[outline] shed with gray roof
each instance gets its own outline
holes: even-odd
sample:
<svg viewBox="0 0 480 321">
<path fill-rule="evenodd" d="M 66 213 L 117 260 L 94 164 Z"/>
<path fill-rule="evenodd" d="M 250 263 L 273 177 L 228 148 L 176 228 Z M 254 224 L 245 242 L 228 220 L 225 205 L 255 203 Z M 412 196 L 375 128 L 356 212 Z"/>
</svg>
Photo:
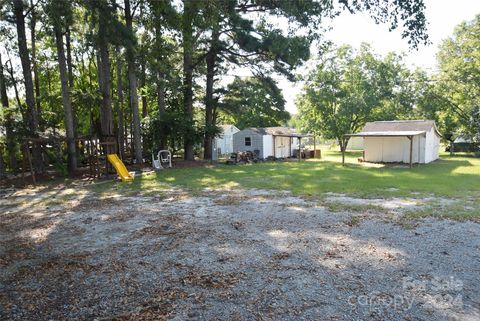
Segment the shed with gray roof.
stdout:
<svg viewBox="0 0 480 321">
<path fill-rule="evenodd" d="M 269 157 L 280 158 L 285 158 L 292 157 L 294 151 L 302 137 L 308 137 L 311 135 L 305 135 L 297 134 L 293 128 L 283 127 L 267 127 L 265 128 L 247 128 L 238 132 L 233 135 L 233 146 L 234 152 L 241 152 L 250 151 L 256 153 L 259 158 L 265 159 Z"/>
<path fill-rule="evenodd" d="M 360 133 L 345 135 L 352 137 L 363 137 L 364 141 L 364 161 L 388 163 L 397 162 L 413 164 L 414 163 L 429 163 L 439 158 L 439 149 L 441 136 L 433 120 L 398 120 L 396 121 L 382 121 L 368 122 Z"/>
</svg>

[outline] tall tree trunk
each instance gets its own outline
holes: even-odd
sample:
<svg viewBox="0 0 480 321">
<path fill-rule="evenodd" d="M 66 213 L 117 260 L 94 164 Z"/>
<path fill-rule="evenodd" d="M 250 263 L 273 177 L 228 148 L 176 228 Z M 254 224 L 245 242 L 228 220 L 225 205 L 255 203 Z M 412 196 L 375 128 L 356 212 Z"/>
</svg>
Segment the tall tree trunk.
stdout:
<svg viewBox="0 0 480 321">
<path fill-rule="evenodd" d="M 132 151 L 131 147 L 132 145 L 131 137 L 129 137 L 129 133 L 131 130 L 131 124 L 129 121 L 129 112 L 125 112 L 127 113 L 124 113 L 124 132 L 125 148 L 126 150 L 130 150 L 130 156 Z M 128 104 L 127 104 L 128 106 L 130 105 Z"/>
<path fill-rule="evenodd" d="M 74 85 L 73 64 L 72 54 L 71 45 L 71 31 L 69 27 L 67 27 L 65 36 L 66 40 L 66 52 L 67 54 L 66 59 L 68 74 L 68 79 L 69 89 L 73 89 Z"/>
<path fill-rule="evenodd" d="M 129 124 L 130 142 L 131 158 L 131 162 L 133 163 L 135 159 L 134 154 L 135 156 L 135 147 L 133 133 L 133 112 L 131 106 L 131 102 L 130 100 L 129 107 L 129 118 L 128 122 Z"/>
<path fill-rule="evenodd" d="M 14 12 L 16 24 L 19 52 L 22 68 L 24 78 L 25 88 L 26 103 L 28 111 L 28 119 L 29 135 L 33 137 L 38 136 L 38 118 L 34 94 L 34 87 L 32 78 L 31 63 L 27 46 L 25 27 L 23 0 L 14 0 Z M 36 172 L 43 172 L 43 165 L 40 144 L 33 144 L 33 165 Z"/>
<path fill-rule="evenodd" d="M 31 56 L 33 68 L 33 72 L 35 92 L 35 98 L 37 111 L 39 122 L 39 126 L 42 127 L 41 115 L 42 115 L 41 103 L 40 94 L 40 83 L 39 79 L 37 63 L 36 58 L 36 27 L 37 15 L 35 10 L 35 6 L 32 0 L 30 0 L 31 12 L 30 11 L 31 18 L 30 22 L 31 44 Z"/>
<path fill-rule="evenodd" d="M 69 175 L 71 175 L 75 172 L 77 167 L 76 150 L 74 130 L 73 113 L 70 98 L 68 80 L 68 74 L 66 62 L 64 45 L 62 32 L 57 26 L 55 29 L 55 37 L 57 49 L 58 60 L 61 84 L 62 100 L 63 106 L 64 108 L 65 124 L 67 143 L 67 162 Z"/>
<path fill-rule="evenodd" d="M 142 104 L 142 118 L 143 118 L 147 117 L 148 113 L 148 102 L 147 98 L 148 98 L 145 92 L 146 80 L 146 61 L 145 57 L 142 58 L 141 71 L 141 78 L 140 85 L 142 89 L 143 87 Z"/>
<path fill-rule="evenodd" d="M 342 153 L 342 164 L 344 164 L 345 160 L 345 152 L 348 144 L 349 138 L 344 137 L 340 137 L 338 138 L 340 150 Z"/>
<path fill-rule="evenodd" d="M 74 87 L 73 60 L 72 58 L 71 39 L 71 29 L 67 26 L 65 35 L 66 55 L 66 60 L 68 76 L 68 82 L 70 93 L 73 91 Z M 73 124 L 75 140 L 78 136 L 78 125 L 77 112 L 75 104 L 71 101 L 73 117 Z"/>
<path fill-rule="evenodd" d="M 193 126 L 193 31 L 192 20 L 195 13 L 194 2 L 196 0 L 183 0 L 184 10 L 182 20 L 183 55 L 183 83 L 184 105 L 185 120 L 189 126 Z M 192 139 L 192 134 L 187 132 L 184 138 L 184 160 L 194 160 L 194 142 Z M 193 132 L 193 128 L 189 129 Z"/>
<path fill-rule="evenodd" d="M 118 132 L 117 130 L 118 138 L 119 152 L 122 160 L 125 158 L 125 153 L 124 130 L 124 117 L 123 113 L 124 107 L 124 100 L 122 79 L 121 70 L 121 59 L 120 50 L 117 46 L 116 51 L 116 66 L 117 88 L 117 94 L 118 98 L 117 107 L 117 122 Z"/>
<path fill-rule="evenodd" d="M 28 122 L 28 117 L 29 119 L 28 113 L 25 109 L 20 98 L 17 82 L 15 78 L 13 66 L 13 65 L 10 58 L 9 61 L 10 67 L 8 70 L 9 75 L 14 89 L 15 97 L 17 104 L 17 106 L 21 114 L 24 121 Z"/>
<path fill-rule="evenodd" d="M 215 101 L 213 96 L 213 92 L 214 80 L 217 56 L 218 44 L 219 37 L 218 28 L 214 28 L 212 32 L 211 45 L 209 52 L 207 53 L 206 60 L 207 73 L 206 76 L 206 87 L 205 110 L 205 125 L 204 148 L 204 159 L 211 160 L 213 151 L 213 136 L 211 132 L 215 124 L 214 121 L 214 107 Z"/>
<path fill-rule="evenodd" d="M 160 71 L 158 72 L 157 87 L 157 100 L 159 111 L 160 120 L 164 120 L 166 108 L 165 99 L 165 86 L 164 73 Z M 159 146 L 160 150 L 163 150 L 167 148 L 167 140 L 162 126 L 161 130 L 160 131 L 160 139 Z"/>
<path fill-rule="evenodd" d="M 0 178 L 6 177 L 6 170 L 4 158 L 3 153 L 3 149 L 4 149 L 2 144 L 0 144 Z"/>
<path fill-rule="evenodd" d="M 109 50 L 108 46 L 107 37 L 105 33 L 106 28 L 104 20 L 100 18 L 99 25 L 97 63 L 99 83 L 102 99 L 100 116 L 101 126 L 101 133 L 104 138 L 113 136 L 114 132 L 113 115 L 112 106 L 111 87 L 110 64 Z"/>
<path fill-rule="evenodd" d="M 155 22 L 156 49 L 157 55 L 156 61 L 157 65 L 157 101 L 160 120 L 163 122 L 165 115 L 166 110 L 165 97 L 165 69 L 163 66 L 163 59 L 164 59 L 162 54 L 163 50 L 162 35 L 162 25 L 161 10 L 161 6 L 159 7 L 154 7 L 153 11 Z M 166 137 L 162 126 L 159 133 L 159 145 L 158 147 L 162 150 L 167 149 L 167 137 Z"/>
<path fill-rule="evenodd" d="M 15 152 L 15 143 L 13 137 L 13 120 L 11 117 L 11 113 L 9 110 L 9 103 L 7 94 L 6 83 L 1 55 L 0 56 L 0 93 L 1 101 L 3 109 L 3 113 L 5 117 L 5 124 L 6 144 L 8 157 L 9 161 L 9 165 L 12 170 L 16 175 L 17 163 Z"/>
<path fill-rule="evenodd" d="M 137 78 L 135 72 L 135 51 L 133 45 L 133 43 L 129 42 L 126 49 L 127 53 L 128 75 L 129 80 L 130 98 L 131 105 L 133 117 L 133 136 L 135 155 L 135 159 L 137 164 L 142 164 L 143 160 L 142 146 L 141 142 L 140 119 L 138 103 L 137 82 Z M 134 34 L 132 22 L 133 18 L 131 14 L 130 4 L 130 0 L 124 0 L 125 10 L 125 19 L 127 28 L 133 36 Z"/>
<path fill-rule="evenodd" d="M 165 80 L 164 78 L 165 76 L 163 72 L 159 71 L 157 77 L 158 77 L 157 82 L 157 100 L 160 116 L 161 117 L 165 115 L 166 108 L 165 99 Z"/>
</svg>

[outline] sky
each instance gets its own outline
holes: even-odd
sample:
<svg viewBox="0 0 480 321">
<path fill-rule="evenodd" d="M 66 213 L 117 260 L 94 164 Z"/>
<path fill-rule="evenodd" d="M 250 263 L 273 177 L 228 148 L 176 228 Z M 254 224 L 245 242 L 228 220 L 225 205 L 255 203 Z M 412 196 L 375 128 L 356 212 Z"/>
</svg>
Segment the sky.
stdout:
<svg viewBox="0 0 480 321">
<path fill-rule="evenodd" d="M 480 0 L 425 0 L 426 11 L 425 13 L 428 24 L 428 33 L 431 44 L 419 46 L 418 50 L 411 50 L 406 39 L 402 39 L 400 30 L 389 32 L 388 25 L 376 25 L 372 19 L 366 14 L 360 14 L 352 15 L 346 12 L 333 20 L 331 24 L 332 29 L 325 34 L 325 39 L 332 41 L 336 45 L 348 44 L 357 49 L 363 41 L 369 43 L 377 54 L 384 55 L 390 51 L 407 53 L 405 60 L 406 65 L 411 68 L 420 67 L 432 72 L 436 70 L 436 56 L 437 49 L 442 40 L 451 36 L 456 25 L 466 20 L 472 20 L 480 11 Z M 286 102 L 286 109 L 293 114 L 297 112 L 294 101 L 301 88 L 301 83 L 293 84 L 286 80 L 279 80 L 279 86 L 283 91 Z"/>
<path fill-rule="evenodd" d="M 352 14 L 345 12 L 326 25 L 331 28 L 325 35 L 325 40 L 330 40 L 336 45 L 348 44 L 355 48 L 359 47 L 362 42 L 366 42 L 370 44 L 374 52 L 380 55 L 384 55 L 390 51 L 406 53 L 405 64 L 411 68 L 420 67 L 433 73 L 436 69 L 436 56 L 437 49 L 442 40 L 450 37 L 453 33 L 455 26 L 464 21 L 472 20 L 480 11 L 480 0 L 424 0 L 426 7 L 425 13 L 428 24 L 428 33 L 431 45 L 420 45 L 417 50 L 410 49 L 407 39 L 402 39 L 400 30 L 388 32 L 388 25 L 378 25 L 366 14 Z M 276 78 L 286 101 L 286 109 L 292 114 L 296 114 L 295 97 L 301 92 L 302 82 L 292 83 L 280 77 Z M 233 72 L 223 80 L 227 83 L 232 82 L 234 75 L 243 76 L 251 76 L 251 72 L 247 69 L 240 69 Z M 316 48 L 312 48 L 312 54 Z"/>
</svg>

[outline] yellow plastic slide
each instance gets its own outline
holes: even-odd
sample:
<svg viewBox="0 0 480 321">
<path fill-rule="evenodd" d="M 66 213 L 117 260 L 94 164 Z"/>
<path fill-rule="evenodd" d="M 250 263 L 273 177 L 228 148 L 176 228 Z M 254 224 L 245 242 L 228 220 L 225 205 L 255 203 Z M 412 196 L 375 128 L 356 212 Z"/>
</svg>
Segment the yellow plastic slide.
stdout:
<svg viewBox="0 0 480 321">
<path fill-rule="evenodd" d="M 123 182 L 129 181 L 133 181 L 133 177 L 128 171 L 124 164 L 119 158 L 117 154 L 108 154 L 107 157 L 109 162 L 113 165 L 117 172 Z"/>
</svg>

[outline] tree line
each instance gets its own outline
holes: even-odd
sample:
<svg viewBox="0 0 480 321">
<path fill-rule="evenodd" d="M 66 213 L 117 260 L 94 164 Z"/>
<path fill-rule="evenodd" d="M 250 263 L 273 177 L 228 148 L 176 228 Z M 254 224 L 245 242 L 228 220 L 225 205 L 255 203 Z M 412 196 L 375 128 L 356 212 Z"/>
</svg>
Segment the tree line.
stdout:
<svg viewBox="0 0 480 321">
<path fill-rule="evenodd" d="M 344 11 L 352 13 L 367 12 L 377 23 L 387 23 L 391 29 L 401 28 L 404 36 L 413 47 L 427 40 L 424 2 L 415 0 L 398 1 L 356 0 L 323 1 L 305 0 L 68 0 L 2 0 L 0 10 L 0 81 L 2 141 L 0 145 L 0 169 L 14 172 L 19 168 L 20 144 L 27 138 L 65 136 L 62 152 L 69 173 L 74 173 L 83 155 L 78 148 L 77 139 L 86 136 L 115 140 L 121 158 L 131 157 L 136 164 L 141 164 L 152 151 L 168 148 L 176 153 L 182 153 L 185 160 L 192 160 L 203 151 L 203 158 L 210 159 L 212 154 L 212 141 L 219 131 L 218 124 L 222 121 L 232 121 L 242 126 L 280 124 L 288 119 L 283 98 L 272 75 L 281 75 L 293 80 L 296 68 L 308 60 L 312 43 L 321 45 L 325 19 L 334 17 Z M 50 161 L 39 144 L 33 143 L 31 150 L 34 170 L 41 173 Z M 237 77 L 228 85 L 221 81 L 223 75 L 235 73 L 239 69 L 249 70 L 254 77 L 245 80 Z"/>
<path fill-rule="evenodd" d="M 298 115 L 295 120 L 296 125 L 306 131 L 313 132 L 328 139 L 336 139 L 342 151 L 346 148 L 349 137 L 344 135 L 360 131 L 367 121 L 406 119 L 434 119 L 444 139 L 450 146 L 450 152 L 454 149 L 454 141 L 459 138 L 476 146 L 480 146 L 480 84 L 479 80 L 480 68 L 480 14 L 474 20 L 463 22 L 456 27 L 452 36 L 441 43 L 437 57 L 438 70 L 431 74 L 421 69 L 412 70 L 406 66 L 401 55 L 390 53 L 384 57 L 376 56 L 368 44 L 364 44 L 357 50 L 348 46 L 332 48 L 321 57 L 319 63 L 305 77 L 305 86 L 297 99 Z"/>
</svg>

